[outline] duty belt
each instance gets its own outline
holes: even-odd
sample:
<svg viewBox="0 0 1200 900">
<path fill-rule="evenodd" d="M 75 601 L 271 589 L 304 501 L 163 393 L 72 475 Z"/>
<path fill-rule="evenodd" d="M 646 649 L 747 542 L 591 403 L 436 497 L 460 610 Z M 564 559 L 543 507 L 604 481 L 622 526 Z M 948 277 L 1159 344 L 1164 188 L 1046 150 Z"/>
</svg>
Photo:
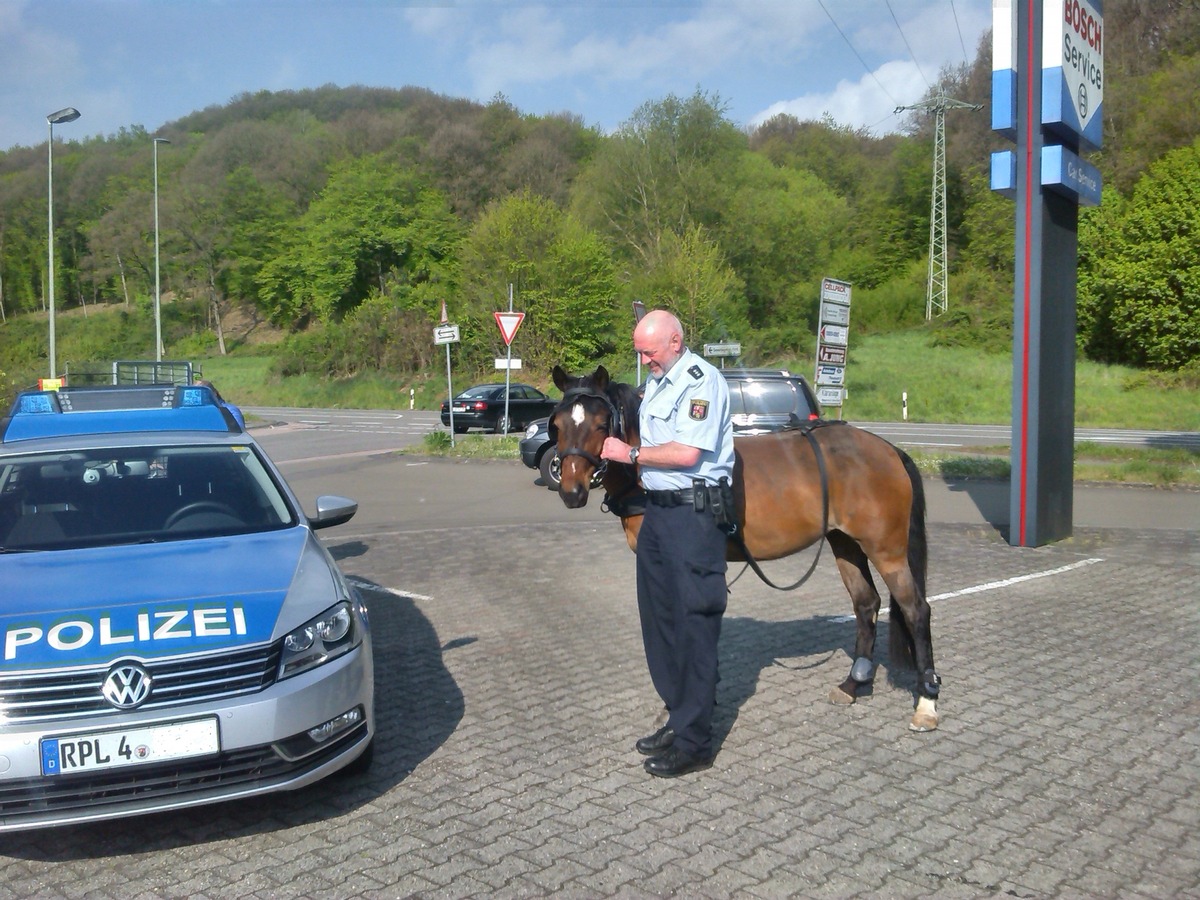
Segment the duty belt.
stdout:
<svg viewBox="0 0 1200 900">
<path fill-rule="evenodd" d="M 694 488 L 683 488 L 672 490 L 645 490 L 647 501 L 655 505 L 666 507 L 670 507 L 686 505 L 694 505 Z"/>
</svg>

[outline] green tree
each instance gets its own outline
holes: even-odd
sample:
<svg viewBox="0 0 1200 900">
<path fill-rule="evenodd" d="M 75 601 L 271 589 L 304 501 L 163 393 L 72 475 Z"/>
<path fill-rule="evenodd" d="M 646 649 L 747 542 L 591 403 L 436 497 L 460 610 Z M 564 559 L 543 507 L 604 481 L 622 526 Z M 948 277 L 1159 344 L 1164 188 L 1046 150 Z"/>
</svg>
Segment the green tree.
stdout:
<svg viewBox="0 0 1200 900">
<path fill-rule="evenodd" d="M 728 175 L 733 189 L 717 236 L 730 267 L 743 282 L 746 300 L 745 314 L 752 329 L 804 323 L 809 313 L 814 311 L 816 293 L 814 286 L 822 275 L 835 274 L 827 271 L 833 251 L 851 225 L 850 205 L 810 170 L 773 166 L 762 154 L 744 153 Z"/>
<path fill-rule="evenodd" d="M 697 224 L 690 227 L 683 235 L 665 234 L 656 263 L 639 282 L 648 308 L 666 308 L 675 313 L 683 324 L 686 339 L 690 346 L 697 349 L 704 343 L 737 338 L 749 332 L 743 284 L 725 260 L 720 248 L 707 234 L 705 229 Z"/>
<path fill-rule="evenodd" d="M 1079 238 L 1080 254 L 1078 310 L 1078 340 L 1089 356 L 1100 361 L 1166 369 L 1178 368 L 1200 356 L 1200 138 L 1190 146 L 1173 151 L 1149 167 L 1127 202 L 1114 202 L 1106 195 L 1104 205 L 1083 215 Z"/>
<path fill-rule="evenodd" d="M 461 230 L 444 197 L 412 171 L 395 167 L 387 156 L 372 156 L 350 161 L 333 172 L 325 188 L 300 220 L 294 232 L 285 239 L 279 254 L 265 264 L 259 274 L 260 300 L 276 319 L 301 325 L 311 319 L 328 322 L 352 310 L 373 291 L 386 295 L 397 286 L 403 287 L 447 277 L 461 237 Z"/>
<path fill-rule="evenodd" d="M 574 372 L 586 368 L 611 349 L 615 327 L 616 284 L 609 250 L 598 236 L 546 199 L 527 192 L 490 204 L 473 228 L 463 250 L 463 295 L 466 316 L 452 315 L 463 324 L 463 357 L 467 365 L 481 374 L 492 368 L 492 359 L 505 355 L 505 349 L 492 313 L 506 309 L 510 283 L 515 290 L 514 308 L 527 314 L 513 343 L 513 352 L 531 372 L 547 373 L 557 363 Z"/>
<path fill-rule="evenodd" d="M 732 190 L 727 176 L 748 144 L 745 137 L 725 116 L 725 105 L 719 98 L 698 92 L 686 101 L 672 95 L 661 101 L 643 104 L 612 138 L 601 146 L 591 166 L 579 177 L 571 209 L 586 223 L 612 242 L 618 255 L 633 264 L 653 269 L 661 255 L 667 235 L 684 236 L 696 223 L 717 230 Z"/>
</svg>

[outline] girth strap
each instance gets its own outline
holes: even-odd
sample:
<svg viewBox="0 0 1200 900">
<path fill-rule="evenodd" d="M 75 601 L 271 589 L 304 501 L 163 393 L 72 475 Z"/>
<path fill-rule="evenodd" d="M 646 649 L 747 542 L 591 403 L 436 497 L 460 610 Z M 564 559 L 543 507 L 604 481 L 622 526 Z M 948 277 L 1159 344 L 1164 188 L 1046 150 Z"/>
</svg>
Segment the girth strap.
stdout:
<svg viewBox="0 0 1200 900">
<path fill-rule="evenodd" d="M 825 538 L 828 528 L 829 497 L 828 490 L 828 481 L 824 457 L 816 440 L 812 434 L 813 428 L 805 428 L 801 431 L 812 447 L 817 463 L 820 480 L 822 497 L 822 526 L 818 549 L 808 570 L 793 584 L 786 586 L 778 586 L 768 578 L 747 547 L 740 528 L 731 535 L 730 539 L 736 542 L 746 559 L 747 563 L 761 580 L 771 588 L 783 591 L 793 590 L 804 584 L 811 576 L 815 570 L 826 542 Z"/>
</svg>

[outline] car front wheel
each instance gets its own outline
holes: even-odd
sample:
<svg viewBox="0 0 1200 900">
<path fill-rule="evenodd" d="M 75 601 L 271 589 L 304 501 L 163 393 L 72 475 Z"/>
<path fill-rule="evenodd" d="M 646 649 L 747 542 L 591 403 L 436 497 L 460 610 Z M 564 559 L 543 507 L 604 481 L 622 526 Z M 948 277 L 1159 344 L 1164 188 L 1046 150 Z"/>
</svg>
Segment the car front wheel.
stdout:
<svg viewBox="0 0 1200 900">
<path fill-rule="evenodd" d="M 554 464 L 557 459 L 557 448 L 551 447 L 544 452 L 539 462 L 539 468 L 543 482 L 549 490 L 556 491 L 560 490 L 560 469 Z"/>
</svg>

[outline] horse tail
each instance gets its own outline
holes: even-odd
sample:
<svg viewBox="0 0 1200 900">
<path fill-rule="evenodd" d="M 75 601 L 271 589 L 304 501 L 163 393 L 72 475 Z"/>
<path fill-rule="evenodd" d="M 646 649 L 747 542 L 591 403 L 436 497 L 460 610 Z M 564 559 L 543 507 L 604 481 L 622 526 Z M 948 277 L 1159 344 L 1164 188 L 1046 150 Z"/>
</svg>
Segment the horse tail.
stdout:
<svg viewBox="0 0 1200 900">
<path fill-rule="evenodd" d="M 908 542 L 908 563 L 920 598 L 925 599 L 926 589 L 927 557 L 928 553 L 926 530 L 926 503 L 922 477 L 915 463 L 908 454 L 898 449 L 900 455 L 912 487 L 913 498 L 910 512 Z"/>
<path fill-rule="evenodd" d="M 928 548 L 926 534 L 926 505 L 922 479 L 919 471 L 910 456 L 899 448 L 895 448 L 907 474 L 912 488 L 912 502 L 909 516 L 907 561 L 920 601 L 925 599 Z M 889 651 L 893 661 L 909 669 L 914 668 L 914 645 L 913 636 L 893 595 L 889 603 Z"/>
</svg>

